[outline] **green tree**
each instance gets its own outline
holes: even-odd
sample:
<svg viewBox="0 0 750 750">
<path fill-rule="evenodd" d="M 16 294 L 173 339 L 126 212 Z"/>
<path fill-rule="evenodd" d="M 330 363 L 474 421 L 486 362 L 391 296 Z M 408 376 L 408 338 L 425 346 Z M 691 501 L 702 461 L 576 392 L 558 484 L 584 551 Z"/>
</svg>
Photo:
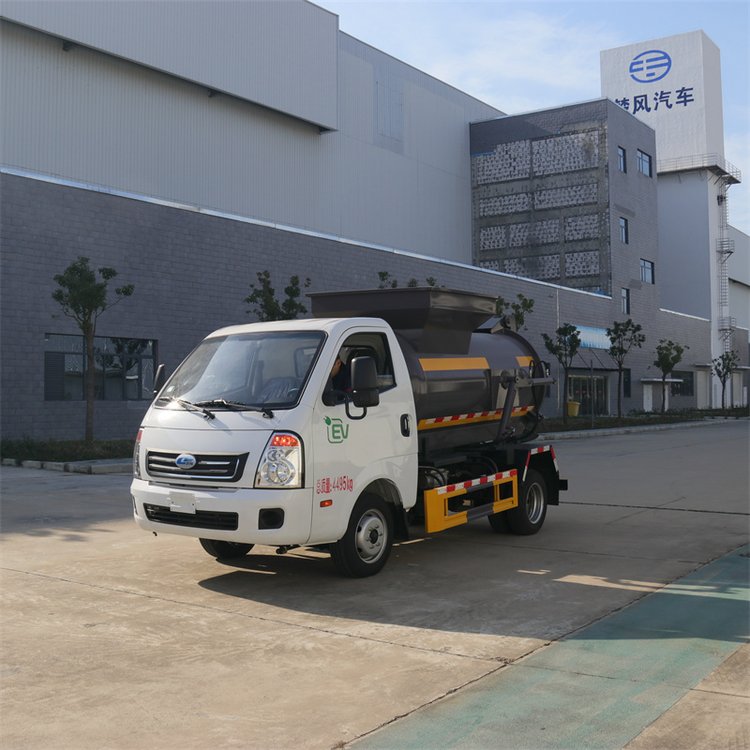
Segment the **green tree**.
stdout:
<svg viewBox="0 0 750 750">
<path fill-rule="evenodd" d="M 398 280 L 394 277 L 391 276 L 390 272 L 386 271 L 378 271 L 379 282 L 380 281 L 378 289 L 394 288 L 398 288 Z"/>
<path fill-rule="evenodd" d="M 499 295 L 495 301 L 496 313 L 507 327 L 511 328 L 515 331 L 518 331 L 525 326 L 526 315 L 532 312 L 535 304 L 533 299 L 527 298 L 522 294 L 518 293 L 516 301 L 508 301 Z"/>
<path fill-rule="evenodd" d="M 721 408 L 725 409 L 725 400 L 726 384 L 737 367 L 739 363 L 739 356 L 734 350 L 730 350 L 717 357 L 712 360 L 712 369 L 714 374 L 720 381 L 722 387 L 721 396 Z"/>
<path fill-rule="evenodd" d="M 557 328 L 554 339 L 547 334 L 542 334 L 546 349 L 559 361 L 564 373 L 563 392 L 564 396 L 563 413 L 563 423 L 567 425 L 567 408 L 569 373 L 574 358 L 581 344 L 580 333 L 575 325 L 567 323 Z"/>
<path fill-rule="evenodd" d="M 62 273 L 53 277 L 58 286 L 51 296 L 61 306 L 64 314 L 76 321 L 84 337 L 86 350 L 84 375 L 86 407 L 85 422 L 85 442 L 93 443 L 94 427 L 95 374 L 96 370 L 94 350 L 94 342 L 97 320 L 101 314 L 134 292 L 134 287 L 131 283 L 114 289 L 116 299 L 108 303 L 107 296 L 109 282 L 117 276 L 117 271 L 110 267 L 102 267 L 96 271 L 90 267 L 89 257 L 79 256 L 77 260 L 71 263 Z"/>
<path fill-rule="evenodd" d="M 246 312 L 256 315 L 259 322 L 296 319 L 299 314 L 306 314 L 307 308 L 299 301 L 302 287 L 307 288 L 311 285 L 310 279 L 306 278 L 301 287 L 299 276 L 295 275 L 290 277 L 288 285 L 284 288 L 285 298 L 281 302 L 277 299 L 275 290 L 271 283 L 271 279 L 269 270 L 256 272 L 258 286 L 251 284 L 251 292 L 243 301 L 254 306 Z"/>
<path fill-rule="evenodd" d="M 622 387 L 624 363 L 629 352 L 634 348 L 641 348 L 645 340 L 645 336 L 642 332 L 642 326 L 633 322 L 629 317 L 626 321 L 622 322 L 615 321 L 612 328 L 607 328 L 606 332 L 610 342 L 608 352 L 617 365 L 618 369 L 618 388 L 617 397 L 618 419 L 622 417 Z"/>
<path fill-rule="evenodd" d="M 666 398 L 667 388 L 666 379 L 680 362 L 684 351 L 690 347 L 668 340 L 661 339 L 655 350 L 656 357 L 653 363 L 662 373 L 662 396 L 661 413 L 664 414 L 666 410 Z"/>
</svg>

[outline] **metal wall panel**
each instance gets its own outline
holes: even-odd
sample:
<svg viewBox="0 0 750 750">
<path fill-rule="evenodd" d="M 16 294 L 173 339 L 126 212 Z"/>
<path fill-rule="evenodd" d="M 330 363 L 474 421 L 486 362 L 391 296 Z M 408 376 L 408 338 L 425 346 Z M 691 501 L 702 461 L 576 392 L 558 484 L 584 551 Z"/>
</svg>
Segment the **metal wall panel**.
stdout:
<svg viewBox="0 0 750 750">
<path fill-rule="evenodd" d="M 271 108 L 328 128 L 336 128 L 336 93 L 338 16 L 307 2 L 270 0 L 203 2 L 166 2 L 162 0 L 132 0 L 128 2 L 107 2 L 103 0 L 3 0 L 2 17 L 64 39 L 79 43 Z"/>
<path fill-rule="evenodd" d="M 207 88 L 80 46 L 65 52 L 58 38 L 3 21 L 2 112 L 2 164 L 346 238 L 469 263 L 471 223 L 468 122 L 498 115 L 498 111 L 344 34 L 339 34 L 339 130 L 324 132 L 300 120 L 226 95 L 208 96 Z M 379 97 L 378 81 L 386 87 Z"/>
</svg>

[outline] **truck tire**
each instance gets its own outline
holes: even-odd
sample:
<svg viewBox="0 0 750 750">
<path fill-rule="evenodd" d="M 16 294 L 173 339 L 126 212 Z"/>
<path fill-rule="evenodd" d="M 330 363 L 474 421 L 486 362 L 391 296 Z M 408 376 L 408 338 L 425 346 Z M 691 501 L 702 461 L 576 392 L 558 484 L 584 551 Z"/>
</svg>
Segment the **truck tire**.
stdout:
<svg viewBox="0 0 750 750">
<path fill-rule="evenodd" d="M 241 543 L 219 540 L 213 540 L 200 538 L 199 541 L 204 550 L 211 556 L 219 560 L 229 560 L 244 557 L 253 548 L 254 544 Z"/>
<path fill-rule="evenodd" d="M 355 578 L 371 576 L 379 572 L 384 566 L 389 556 L 393 541 L 393 523 L 391 511 L 387 504 L 378 495 L 364 494 L 357 501 L 352 512 L 347 529 L 343 537 L 331 546 L 331 555 L 338 572 L 345 576 Z"/>
<path fill-rule="evenodd" d="M 520 491 L 519 505 L 506 513 L 511 532 L 517 535 L 531 535 L 537 533 L 541 528 L 546 517 L 548 494 L 545 478 L 536 470 L 528 469 L 526 475 L 526 480 L 521 484 Z"/>
</svg>

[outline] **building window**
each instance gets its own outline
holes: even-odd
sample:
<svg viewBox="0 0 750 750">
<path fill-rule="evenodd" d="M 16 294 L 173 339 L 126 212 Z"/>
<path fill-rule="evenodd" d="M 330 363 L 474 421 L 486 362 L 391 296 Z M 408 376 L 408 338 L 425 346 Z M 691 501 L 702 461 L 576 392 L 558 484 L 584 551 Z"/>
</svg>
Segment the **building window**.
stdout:
<svg viewBox="0 0 750 750">
<path fill-rule="evenodd" d="M 640 150 L 637 150 L 637 170 L 648 177 L 652 177 L 652 161 L 650 155 Z"/>
<path fill-rule="evenodd" d="M 655 272 L 654 263 L 644 259 L 640 259 L 640 277 L 642 282 L 651 284 L 655 284 Z"/>
<path fill-rule="evenodd" d="M 622 381 L 623 385 L 623 398 L 631 398 L 631 372 L 630 368 L 624 368 Z"/>
<path fill-rule="evenodd" d="M 154 363 L 156 356 L 156 342 L 152 340 L 111 337 L 94 337 L 95 399 L 100 400 L 151 400 L 153 396 Z M 44 383 L 45 400 L 85 400 L 84 380 L 85 364 L 85 341 L 82 335 L 64 335 L 47 333 L 45 338 Z"/>
<path fill-rule="evenodd" d="M 694 397 L 694 373 L 689 371 L 674 371 L 671 375 L 672 378 L 681 379 L 682 383 L 671 383 L 670 386 L 671 395 L 674 396 Z"/>
<path fill-rule="evenodd" d="M 630 290 L 627 288 L 621 288 L 621 310 L 622 314 L 629 315 L 630 313 Z"/>
<path fill-rule="evenodd" d="M 617 150 L 618 160 L 618 170 L 626 174 L 627 170 L 626 149 L 622 147 L 618 146 Z"/>
<path fill-rule="evenodd" d="M 619 229 L 620 241 L 624 244 L 629 244 L 629 224 L 627 219 L 623 217 L 619 217 Z"/>
</svg>

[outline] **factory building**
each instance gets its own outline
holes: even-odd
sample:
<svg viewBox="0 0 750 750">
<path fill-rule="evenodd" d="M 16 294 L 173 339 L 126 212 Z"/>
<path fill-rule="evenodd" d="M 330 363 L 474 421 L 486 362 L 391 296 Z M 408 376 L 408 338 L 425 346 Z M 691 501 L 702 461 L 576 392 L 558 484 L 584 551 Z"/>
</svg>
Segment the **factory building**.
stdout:
<svg viewBox="0 0 750 750">
<path fill-rule="evenodd" d="M 579 325 L 584 343 L 569 394 L 556 387 L 549 409 L 560 412 L 571 398 L 597 413 L 614 412 L 617 376 L 601 335 L 606 327 L 628 315 L 644 326 L 648 342 L 628 359 L 624 409 L 659 408 L 654 392 L 653 349 L 660 338 L 673 338 L 692 347 L 670 398 L 675 407 L 717 402 L 708 367 L 722 332 L 720 298 L 711 296 L 708 309 L 682 309 L 678 300 L 666 306 L 660 280 L 667 277 L 659 220 L 661 173 L 638 174 L 637 152 L 659 159 L 659 131 L 609 98 L 514 118 L 340 31 L 337 16 L 306 1 L 217 4 L 160 2 L 29 3 L 6 0 L 0 10 L 1 69 L 0 236 L 2 259 L 2 437 L 75 438 L 82 436 L 84 348 L 80 330 L 52 298 L 56 276 L 80 255 L 118 271 L 116 282 L 134 284 L 134 293 L 98 319 L 96 348 L 97 396 L 95 435 L 100 438 L 133 436 L 149 402 L 155 364 L 163 361 L 170 370 L 212 329 L 255 319 L 246 298 L 261 271 L 268 270 L 279 293 L 293 274 L 310 281 L 309 291 L 373 288 L 384 271 L 403 286 L 411 279 L 511 298 L 520 293 L 536 301 L 525 332 L 543 353 L 542 336 L 566 321 Z M 739 247 L 744 236 L 727 225 L 718 238 L 735 251 L 727 255 L 728 317 L 734 344 L 747 365 L 747 315 L 735 303 L 749 285 Z M 515 141 L 527 145 L 532 175 L 505 180 L 496 169 L 500 150 Z M 629 172 L 617 173 L 618 145 L 627 150 Z M 747 402 L 741 372 L 732 399 Z M 641 259 L 654 264 L 652 279 L 643 281 Z M 620 218 L 627 219 L 628 241 L 623 249 Z"/>
</svg>

